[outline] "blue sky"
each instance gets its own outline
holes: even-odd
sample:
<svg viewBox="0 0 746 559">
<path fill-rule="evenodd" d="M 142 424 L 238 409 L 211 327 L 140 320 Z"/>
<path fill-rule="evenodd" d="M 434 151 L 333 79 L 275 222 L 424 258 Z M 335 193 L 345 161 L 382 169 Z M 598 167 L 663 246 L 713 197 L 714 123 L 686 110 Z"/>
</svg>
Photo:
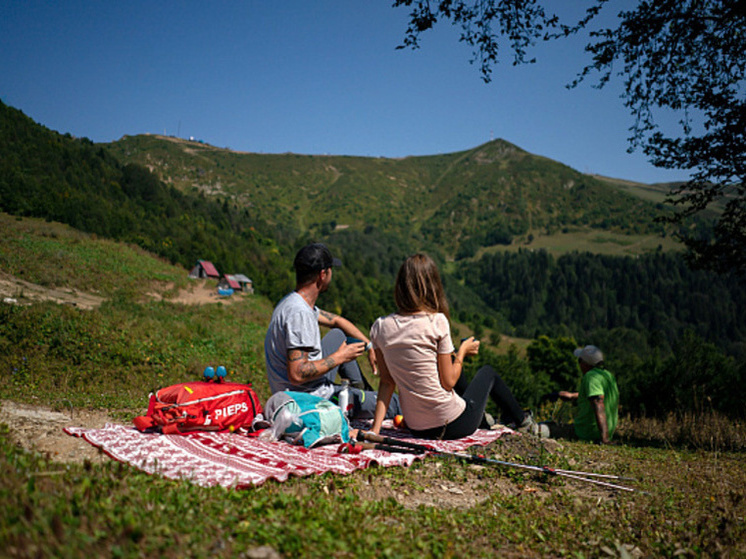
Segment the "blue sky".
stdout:
<svg viewBox="0 0 746 559">
<path fill-rule="evenodd" d="M 540 45 L 533 53 L 539 59 L 535 65 L 514 67 L 507 49 L 489 84 L 483 83 L 468 47 L 458 43 L 458 32 L 445 22 L 422 37 L 421 50 L 397 50 L 407 26 L 407 8 L 391 8 L 391 2 L 374 0 L 194 1 L 64 1 L 10 0 L 0 3 L 0 99 L 51 129 L 105 143 L 129 134 L 154 133 L 193 137 L 217 146 L 250 152 L 351 155 L 397 157 L 445 153 L 469 149 L 500 137 L 528 151 L 559 161 L 581 171 L 649 183 L 685 179 L 686 172 L 655 169 L 640 152 L 627 153 L 628 128 L 634 122 L 619 98 L 621 82 L 598 91 L 588 83 L 569 91 L 565 88 L 587 61 L 581 40 Z M 610 16 L 630 2 L 611 2 Z"/>
</svg>

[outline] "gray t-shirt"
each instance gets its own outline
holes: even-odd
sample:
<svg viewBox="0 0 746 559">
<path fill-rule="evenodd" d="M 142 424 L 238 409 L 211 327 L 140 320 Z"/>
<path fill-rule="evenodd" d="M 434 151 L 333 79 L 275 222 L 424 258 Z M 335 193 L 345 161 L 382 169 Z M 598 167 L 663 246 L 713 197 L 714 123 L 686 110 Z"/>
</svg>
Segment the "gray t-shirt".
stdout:
<svg viewBox="0 0 746 559">
<path fill-rule="evenodd" d="M 278 303 L 274 310 L 265 339 L 265 357 L 268 381 L 272 393 L 287 390 L 307 392 L 314 392 L 321 386 L 331 383 L 324 377 L 299 385 L 292 385 L 288 378 L 288 369 L 287 354 L 289 349 L 302 349 L 309 352 L 308 359 L 314 361 L 322 358 L 321 336 L 318 321 L 319 309 L 315 305 L 312 309 L 305 300 L 296 292 L 291 292 Z"/>
</svg>

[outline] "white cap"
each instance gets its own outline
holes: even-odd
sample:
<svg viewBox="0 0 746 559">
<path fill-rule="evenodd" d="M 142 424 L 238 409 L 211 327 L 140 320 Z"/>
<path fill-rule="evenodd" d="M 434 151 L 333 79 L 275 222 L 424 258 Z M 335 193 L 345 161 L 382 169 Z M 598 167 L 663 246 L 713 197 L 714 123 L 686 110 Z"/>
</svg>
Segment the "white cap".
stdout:
<svg viewBox="0 0 746 559">
<path fill-rule="evenodd" d="M 604 361 L 603 355 L 600 349 L 593 345 L 588 345 L 582 348 L 577 348 L 573 353 L 575 357 L 580 359 L 585 363 L 593 367 Z"/>
</svg>

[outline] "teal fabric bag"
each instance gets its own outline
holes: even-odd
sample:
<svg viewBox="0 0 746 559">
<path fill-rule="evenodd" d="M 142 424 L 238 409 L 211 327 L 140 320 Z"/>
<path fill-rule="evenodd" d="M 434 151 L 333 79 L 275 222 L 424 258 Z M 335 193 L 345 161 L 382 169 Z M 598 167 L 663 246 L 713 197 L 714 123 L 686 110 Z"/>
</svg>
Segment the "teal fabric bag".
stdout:
<svg viewBox="0 0 746 559">
<path fill-rule="evenodd" d="M 301 444 L 307 448 L 311 448 L 318 445 L 334 443 L 345 443 L 349 441 L 349 425 L 340 408 L 330 401 L 315 395 L 301 392 L 286 391 L 274 394 L 266 403 L 264 411 L 264 417 L 271 425 L 270 429 L 276 439 L 282 438 L 294 444 Z"/>
</svg>

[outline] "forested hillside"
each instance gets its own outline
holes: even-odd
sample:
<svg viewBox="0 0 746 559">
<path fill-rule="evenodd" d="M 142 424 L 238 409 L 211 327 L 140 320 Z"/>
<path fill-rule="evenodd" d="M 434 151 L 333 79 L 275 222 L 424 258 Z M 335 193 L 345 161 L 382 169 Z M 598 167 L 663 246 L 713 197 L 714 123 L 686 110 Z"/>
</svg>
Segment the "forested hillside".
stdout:
<svg viewBox="0 0 746 559">
<path fill-rule="evenodd" d="M 0 104 L 0 211 L 60 221 L 86 232 L 137 245 L 188 269 L 198 258 L 214 261 L 221 272 L 244 272 L 252 278 L 259 294 L 275 302 L 292 287 L 291 259 L 298 247 L 311 240 L 325 241 L 344 262 L 320 305 L 349 317 L 366 329 L 379 316 L 393 311 L 392 281 L 403 258 L 415 251 L 428 251 L 441 266 L 453 316 L 459 327 L 497 344 L 502 333 L 531 339 L 541 335 L 603 346 L 611 362 L 630 373 L 621 383 L 629 390 L 646 385 L 652 369 L 672 387 L 678 374 L 676 354 L 693 347 L 703 347 L 684 367 L 689 371 L 729 371 L 732 379 L 743 375 L 746 334 L 746 286 L 735 278 L 690 270 L 679 253 L 664 251 L 661 226 L 653 220 L 664 211 L 661 202 L 635 196 L 555 162 L 531 155 L 501 140 L 465 152 L 399 160 L 357 157 L 244 154 L 174 138 L 138 135 L 105 146 L 51 132 L 10 107 Z M 559 257 L 532 248 L 532 236 L 572 238 L 591 230 L 621 244 L 634 235 L 661 239 L 657 250 L 622 257 L 565 251 Z M 529 401 L 545 383 L 536 381 L 536 372 L 527 373 L 513 355 L 503 364 L 516 389 Z M 704 383 L 723 388 L 715 373 Z"/>
<path fill-rule="evenodd" d="M 185 195 L 175 188 L 166 185 L 141 165 L 121 163 L 104 149 L 85 139 L 77 139 L 51 131 L 33 122 L 20 112 L 0 102 L 0 210 L 16 215 L 39 217 L 68 224 L 83 231 L 134 244 L 188 268 L 199 258 L 209 258 L 225 273 L 244 273 L 252 277 L 261 291 L 279 283 L 287 285 L 287 276 L 272 249 L 273 241 L 257 232 L 255 227 L 237 211 L 205 197 Z"/>
<path fill-rule="evenodd" d="M 455 274 L 490 307 L 502 315 L 514 327 L 517 335 L 532 338 L 539 334 L 589 337 L 593 331 L 620 328 L 653 333 L 668 344 L 673 344 L 687 329 L 704 338 L 716 340 L 723 347 L 744 355 L 746 335 L 746 316 L 740 310 L 746 308 L 746 291 L 736 277 L 718 276 L 707 272 L 691 270 L 679 255 L 659 253 L 624 258 L 584 253 L 569 254 L 556 259 L 546 253 L 523 250 L 517 253 L 501 253 L 486 255 L 477 261 L 464 263 Z"/>
</svg>

